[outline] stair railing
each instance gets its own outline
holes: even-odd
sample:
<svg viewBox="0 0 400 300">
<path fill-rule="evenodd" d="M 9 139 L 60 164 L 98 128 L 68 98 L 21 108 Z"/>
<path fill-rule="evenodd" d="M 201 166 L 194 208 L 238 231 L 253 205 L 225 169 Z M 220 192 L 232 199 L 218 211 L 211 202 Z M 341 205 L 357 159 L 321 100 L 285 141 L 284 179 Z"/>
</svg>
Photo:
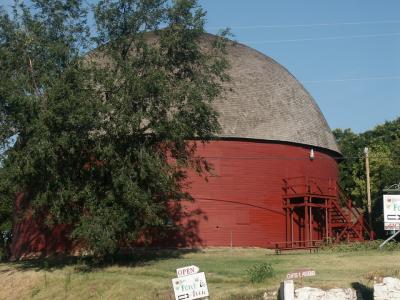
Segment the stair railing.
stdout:
<svg viewBox="0 0 400 300">
<path fill-rule="evenodd" d="M 360 224 L 364 231 L 368 236 L 370 238 L 373 233 L 370 227 L 370 226 L 365 220 L 364 216 L 357 207 L 352 205 L 352 201 L 347 195 L 338 183 L 337 182 L 337 187 L 339 199 L 344 201 L 340 201 L 347 207 L 351 213 L 356 219 L 356 222 L 352 225 L 354 226 L 358 223 Z"/>
</svg>

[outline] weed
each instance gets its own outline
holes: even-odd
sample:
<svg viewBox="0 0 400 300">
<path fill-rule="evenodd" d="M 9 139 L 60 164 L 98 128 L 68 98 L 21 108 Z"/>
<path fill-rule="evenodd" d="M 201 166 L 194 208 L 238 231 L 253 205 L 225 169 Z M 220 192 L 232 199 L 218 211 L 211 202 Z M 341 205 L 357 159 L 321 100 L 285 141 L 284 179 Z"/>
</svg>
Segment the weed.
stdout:
<svg viewBox="0 0 400 300">
<path fill-rule="evenodd" d="M 36 287 L 32 289 L 31 296 L 32 298 L 39 294 L 40 290 L 40 288 L 38 287 Z"/>
<path fill-rule="evenodd" d="M 68 294 L 69 288 L 71 281 L 71 273 L 72 272 L 68 271 L 65 278 L 64 285 L 64 290 L 66 296 Z"/>
<path fill-rule="evenodd" d="M 375 250 L 379 249 L 379 245 L 384 241 L 380 240 L 374 240 L 376 241 L 357 242 L 337 244 L 329 244 L 323 247 L 322 249 L 323 251 L 334 252 L 353 252 L 364 251 Z M 400 243 L 394 242 L 388 242 L 382 249 L 382 250 L 387 251 L 391 251 L 400 250 Z"/>
<path fill-rule="evenodd" d="M 256 283 L 263 282 L 266 278 L 270 278 L 274 276 L 274 270 L 271 264 L 269 263 L 260 263 L 262 264 L 255 265 L 250 268 L 246 271 L 249 278 L 252 283 Z"/>
<path fill-rule="evenodd" d="M 44 266 L 44 281 L 45 287 L 46 289 L 48 285 L 47 276 L 47 271 L 49 268 L 48 263 L 49 262 L 45 261 Z"/>
</svg>

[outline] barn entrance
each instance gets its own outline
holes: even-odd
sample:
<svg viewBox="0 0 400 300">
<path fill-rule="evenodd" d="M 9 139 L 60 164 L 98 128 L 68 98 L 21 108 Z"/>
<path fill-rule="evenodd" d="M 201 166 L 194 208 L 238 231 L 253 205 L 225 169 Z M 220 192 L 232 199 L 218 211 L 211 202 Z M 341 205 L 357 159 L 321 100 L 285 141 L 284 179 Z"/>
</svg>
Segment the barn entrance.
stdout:
<svg viewBox="0 0 400 300">
<path fill-rule="evenodd" d="M 361 241 L 370 237 L 372 233 L 369 227 L 365 222 L 363 212 L 352 205 L 352 201 L 348 198 L 335 181 L 329 178 L 305 177 L 284 178 L 284 188 L 283 207 L 285 211 L 286 219 L 286 241 L 275 245 L 277 250 L 306 249 L 318 248 L 326 243 L 333 243 L 343 241 Z"/>
</svg>

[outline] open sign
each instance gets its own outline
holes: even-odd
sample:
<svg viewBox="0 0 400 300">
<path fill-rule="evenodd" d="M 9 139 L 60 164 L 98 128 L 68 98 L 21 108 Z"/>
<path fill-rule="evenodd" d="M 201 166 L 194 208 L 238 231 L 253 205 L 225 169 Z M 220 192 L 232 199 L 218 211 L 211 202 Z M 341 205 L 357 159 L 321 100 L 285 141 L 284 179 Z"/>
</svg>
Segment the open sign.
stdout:
<svg viewBox="0 0 400 300">
<path fill-rule="evenodd" d="M 189 266 L 181 268 L 176 269 L 177 277 L 181 277 L 190 275 L 195 274 L 199 272 L 199 267 L 192 265 L 193 266 Z"/>
</svg>

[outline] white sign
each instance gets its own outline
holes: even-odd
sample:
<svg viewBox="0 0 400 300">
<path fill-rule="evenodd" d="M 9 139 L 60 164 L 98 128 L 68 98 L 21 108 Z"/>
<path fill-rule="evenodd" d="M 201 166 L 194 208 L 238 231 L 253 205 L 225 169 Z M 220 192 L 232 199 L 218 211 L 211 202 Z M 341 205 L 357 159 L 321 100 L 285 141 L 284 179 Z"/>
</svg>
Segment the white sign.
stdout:
<svg viewBox="0 0 400 300">
<path fill-rule="evenodd" d="M 186 276 L 172 279 L 172 282 L 176 300 L 188 300 L 204 298 L 209 296 L 209 294 L 205 276 L 204 272 Z"/>
<path fill-rule="evenodd" d="M 181 268 L 176 269 L 177 277 L 181 277 L 190 275 L 195 274 L 199 272 L 199 268 L 197 266 L 191 265 L 193 266 L 189 266 Z"/>
<path fill-rule="evenodd" d="M 299 270 L 298 270 L 288 273 L 286 277 L 288 279 L 295 279 L 299 278 L 315 276 L 316 274 L 315 270 L 309 269 L 301 269 Z"/>
<path fill-rule="evenodd" d="M 385 195 L 383 196 L 384 218 L 384 229 L 387 230 L 400 230 L 400 195 Z"/>
</svg>

